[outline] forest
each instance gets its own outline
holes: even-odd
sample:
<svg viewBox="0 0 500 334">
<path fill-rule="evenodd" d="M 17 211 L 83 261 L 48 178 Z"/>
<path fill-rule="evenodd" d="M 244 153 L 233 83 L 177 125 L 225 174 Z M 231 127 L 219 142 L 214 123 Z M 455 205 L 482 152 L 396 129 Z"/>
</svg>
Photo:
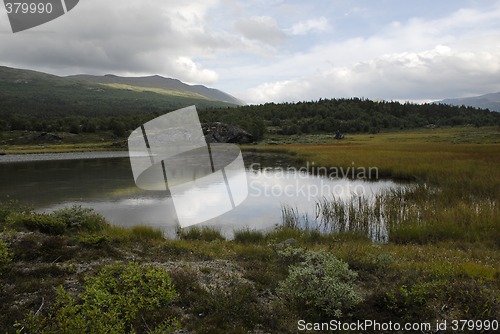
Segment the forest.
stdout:
<svg viewBox="0 0 500 334">
<path fill-rule="evenodd" d="M 253 134 L 258 141 L 267 133 L 288 135 L 301 134 L 334 133 L 338 131 L 342 133 L 377 133 L 384 130 L 395 129 L 409 129 L 427 126 L 435 127 L 446 126 L 500 126 L 500 113 L 491 111 L 462 106 L 460 107 L 441 104 L 419 104 L 382 101 L 372 101 L 367 99 L 352 98 L 348 99 L 321 99 L 317 101 L 290 103 L 269 103 L 261 105 L 215 108 L 198 108 L 201 122 L 218 121 L 239 126 Z M 42 116 L 37 112 L 7 112 L 4 108 L 0 122 L 0 131 L 8 131 L 23 130 L 43 132 L 95 133 L 110 131 L 117 137 L 124 137 L 145 122 L 173 110 L 168 108 L 162 110 L 157 106 L 148 111 L 140 110 L 136 111 L 130 110 L 123 111 L 118 109 L 100 114 L 98 113 L 78 115 L 70 110 L 64 113 L 58 112 L 54 114 L 47 110 Z"/>
</svg>

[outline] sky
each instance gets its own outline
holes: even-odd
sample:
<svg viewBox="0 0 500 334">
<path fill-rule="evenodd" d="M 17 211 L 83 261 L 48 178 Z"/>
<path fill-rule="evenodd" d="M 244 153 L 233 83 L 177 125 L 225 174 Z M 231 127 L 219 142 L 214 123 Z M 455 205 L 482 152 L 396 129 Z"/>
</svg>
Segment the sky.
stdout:
<svg viewBox="0 0 500 334">
<path fill-rule="evenodd" d="M 413 1 L 391 0 L 319 0 L 315 1 L 251 0 L 140 0 L 82 0 L 74 9 L 56 20 L 23 32 L 12 33 L 4 6 L 0 4 L 0 65 L 37 70 L 57 75 L 88 74 L 102 75 L 110 73 L 127 76 L 158 75 L 175 78 L 190 84 L 201 84 L 222 90 L 250 104 L 273 102 L 293 102 L 346 97 L 422 102 L 500 92 L 500 0 L 429 0 Z"/>
</svg>

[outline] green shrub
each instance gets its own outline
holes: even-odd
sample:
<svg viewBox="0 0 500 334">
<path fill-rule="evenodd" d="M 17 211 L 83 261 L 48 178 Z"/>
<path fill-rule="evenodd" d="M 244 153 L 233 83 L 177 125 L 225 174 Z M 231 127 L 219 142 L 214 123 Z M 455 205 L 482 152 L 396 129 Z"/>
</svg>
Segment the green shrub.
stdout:
<svg viewBox="0 0 500 334">
<path fill-rule="evenodd" d="M 52 215 L 64 221 L 68 228 L 73 229 L 90 231 L 91 232 L 96 232 L 101 230 L 108 225 L 104 217 L 96 212 L 92 209 L 88 208 L 83 208 L 80 206 L 73 206 L 70 208 L 66 208 L 58 210 L 53 212 Z"/>
<path fill-rule="evenodd" d="M 445 285 L 443 282 L 437 281 L 433 281 L 429 282 L 419 282 L 412 285 L 402 285 L 393 289 L 385 294 L 384 305 L 395 315 L 400 318 L 410 321 L 414 320 L 415 321 L 420 320 L 424 317 L 428 317 L 432 316 L 429 305 L 434 300 L 438 298 Z"/>
<path fill-rule="evenodd" d="M 173 299 L 177 297 L 171 278 L 164 269 L 144 266 L 133 263 L 128 265 L 110 265 L 103 268 L 98 275 L 87 279 L 84 290 L 77 300 L 61 287 L 58 292 L 57 301 L 47 316 L 37 315 L 30 313 L 21 325 L 31 332 L 56 333 L 127 333 L 161 331 L 167 332 L 177 327 L 177 323 L 174 318 L 168 316 L 170 305 Z"/>
<path fill-rule="evenodd" d="M 0 226 L 2 226 L 5 221 L 5 220 L 9 215 L 11 212 L 11 210 L 7 207 L 3 205 L 1 205 L 0 208 Z"/>
<path fill-rule="evenodd" d="M 23 205 L 16 201 L 11 201 L 4 203 L 0 203 L 0 227 L 5 224 L 8 219 L 7 219 L 11 214 L 16 213 L 31 213 L 31 209 L 26 206 Z"/>
<path fill-rule="evenodd" d="M 95 247 L 97 248 L 107 244 L 110 242 L 109 237 L 105 236 L 106 235 L 86 234 L 82 234 L 77 237 L 76 240 L 83 245 L 91 247 Z"/>
<path fill-rule="evenodd" d="M 349 269 L 347 264 L 326 251 L 307 251 L 302 255 L 303 261 L 289 267 L 289 274 L 287 278 L 279 284 L 277 291 L 278 295 L 289 305 L 293 308 L 298 311 L 300 315 L 308 319 L 316 320 L 336 318 L 342 317 L 346 311 L 357 305 L 362 299 L 355 290 L 354 286 L 354 282 L 357 276 L 355 272 Z M 293 252 L 292 257 L 298 257 L 297 253 Z"/>
<path fill-rule="evenodd" d="M 8 267 L 11 262 L 13 258 L 13 254 L 11 253 L 9 249 L 8 244 L 1 240 L 0 241 L 0 273 L 6 268 Z"/>
<path fill-rule="evenodd" d="M 66 230 L 66 225 L 63 220 L 57 217 L 51 215 L 45 214 L 21 213 L 15 213 L 17 214 L 12 214 L 7 218 L 8 224 L 15 226 L 23 226 L 31 231 L 37 231 L 48 234 L 57 235 L 63 234 Z"/>
<path fill-rule="evenodd" d="M 173 280 L 179 292 L 179 299 L 178 304 L 184 309 L 186 314 L 192 315 L 186 329 L 191 330 L 195 333 L 253 333 L 258 324 L 270 323 L 271 312 L 263 312 L 258 296 L 258 291 L 249 283 L 224 274 L 217 277 L 225 280 L 226 284 L 222 285 L 214 285 L 208 288 L 201 286 L 196 272 L 191 269 L 176 268 L 172 273 Z"/>
</svg>

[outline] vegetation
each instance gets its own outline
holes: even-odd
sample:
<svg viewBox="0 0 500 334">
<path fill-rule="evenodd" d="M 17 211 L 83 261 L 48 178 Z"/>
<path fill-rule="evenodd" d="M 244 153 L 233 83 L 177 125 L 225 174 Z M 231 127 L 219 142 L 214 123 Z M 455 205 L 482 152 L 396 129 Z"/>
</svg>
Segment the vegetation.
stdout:
<svg viewBox="0 0 500 334">
<path fill-rule="evenodd" d="M 155 90 L 142 87 L 108 85 L 55 76 L 37 72 L 0 67 L 0 99 L 2 126 L 6 123 L 15 128 L 30 126 L 38 127 L 53 126 L 58 125 L 58 121 L 68 125 L 73 121 L 86 121 L 80 124 L 76 123 L 80 130 L 85 130 L 92 132 L 99 123 L 94 121 L 105 119 L 109 116 L 148 114 L 169 111 L 196 104 L 199 108 L 232 107 L 234 104 L 211 100 L 201 95 L 188 92 L 183 93 L 159 89 Z"/>
<path fill-rule="evenodd" d="M 357 305 L 362 299 L 355 290 L 354 284 L 357 274 L 353 271 L 349 269 L 346 263 L 338 259 L 331 253 L 324 251 L 308 251 L 301 254 L 299 250 L 294 249 L 290 252 L 289 248 L 280 251 L 281 256 L 303 257 L 300 263 L 290 266 L 288 277 L 280 283 L 277 290 L 277 294 L 283 298 L 287 304 L 293 308 L 298 310 L 302 319 L 307 319 L 311 321 L 328 321 L 333 317 L 338 319 L 342 317 L 345 311 L 350 309 Z"/>
<path fill-rule="evenodd" d="M 113 321 L 93 322 L 92 326 L 105 326 L 109 329 L 133 328 L 136 332 L 160 331 L 177 326 L 197 333 L 246 332 L 260 329 L 273 332 L 295 332 L 297 319 L 331 319 L 341 315 L 343 322 L 370 319 L 401 321 L 430 321 L 460 317 L 479 319 L 497 319 L 500 302 L 498 298 L 499 257 L 497 248 L 483 244 L 454 241 L 401 245 L 397 243 L 375 244 L 366 239 L 354 239 L 344 235 L 337 238 L 299 229 L 279 228 L 252 242 L 149 239 L 132 238 L 134 231 L 108 226 L 96 233 L 85 231 L 55 236 L 38 232 L 24 233 L 22 227 L 2 224 L 4 238 L 13 257 L 0 279 L 1 284 L 12 286 L 4 292 L 0 320 L 1 326 L 10 332 L 23 327 L 35 332 L 42 328 L 47 332 L 80 328 L 98 311 L 98 317 L 110 316 Z M 160 275 L 160 282 L 168 282 L 167 271 L 176 293 L 157 301 L 161 285 L 152 278 Z M 134 302 L 141 285 L 151 294 L 141 292 L 141 302 Z M 287 242 L 291 238 L 295 239 L 296 246 Z M 96 304 L 97 295 L 103 303 Z M 333 298 L 339 292 L 343 297 Z M 294 288 L 301 283 L 301 289 Z"/>
<path fill-rule="evenodd" d="M 341 141 L 320 135 L 325 144 L 258 145 L 244 148 L 249 153 L 283 154 L 287 152 L 302 165 L 307 161 L 326 167 L 374 166 L 379 168 L 379 176 L 412 183 L 405 189 L 385 193 L 371 201 L 355 199 L 350 201 L 326 197 L 317 207 L 325 216 L 318 215 L 318 225 L 311 217 L 308 229 L 303 226 L 304 216 L 316 217 L 316 213 L 302 213 L 293 208 L 284 208 L 282 225 L 267 233 L 246 229 L 235 232 L 234 240 L 225 240 L 217 230 L 206 228 L 181 229 L 179 239 L 164 239 L 160 232 L 143 226 L 129 229 L 109 225 L 91 210 L 76 207 L 49 214 L 37 214 L 15 203 L 0 204 L 0 286 L 1 292 L 0 327 L 9 333 L 24 328 L 23 332 L 69 328 L 55 326 L 81 326 L 97 309 L 103 316 L 113 314 L 113 321 L 101 321 L 101 325 L 115 326 L 139 333 L 170 330 L 176 327 L 195 333 L 296 332 L 298 319 L 325 321 L 341 317 L 342 322 L 373 320 L 396 323 L 450 321 L 459 319 L 492 320 L 500 318 L 500 212 L 499 129 L 494 127 L 477 129 L 468 127 L 432 129 L 353 135 Z M 366 220 L 382 216 L 389 225 L 387 243 L 374 243 L 364 230 Z M 169 294 L 157 302 L 151 297 L 158 296 L 154 277 L 161 277 L 161 282 L 167 282 Z M 128 281 L 145 288 L 145 300 L 137 301 Z M 97 296 L 110 305 L 104 313 L 95 303 Z M 51 227 L 63 221 L 64 228 L 55 234 Z M 276 143 L 290 139 L 275 134 Z M 109 288 L 108 282 L 116 282 L 116 291 Z M 151 271 L 155 273 L 150 281 L 145 274 Z M 350 229 L 352 223 L 360 229 Z M 301 140 L 314 138 L 305 136 Z"/>
<path fill-rule="evenodd" d="M 60 286 L 56 301 L 47 315 L 42 315 L 31 313 L 21 322 L 16 325 L 31 332 L 56 333 L 64 332 L 79 333 L 87 332 L 100 333 L 134 333 L 139 332 L 162 333 L 175 329 L 177 324 L 174 318 L 166 318 L 164 308 L 170 305 L 171 301 L 177 296 L 170 277 L 166 271 L 159 268 L 138 266 L 135 262 L 127 265 L 117 264 L 103 267 L 97 275 L 88 278 L 85 283 L 84 290 L 78 297 L 78 301 Z"/>
<path fill-rule="evenodd" d="M 218 121 L 236 125 L 253 134 L 256 142 L 266 137 L 283 135 L 288 136 L 308 134 L 365 133 L 375 134 L 382 131 L 412 129 L 425 127 L 492 126 L 500 126 L 500 113 L 468 107 L 460 107 L 437 104 L 418 105 L 409 103 L 402 104 L 398 102 L 377 102 L 354 98 L 352 99 L 337 99 L 306 102 L 244 106 L 235 108 L 207 106 L 202 103 L 195 103 L 198 107 L 200 120 L 204 122 Z M 155 94 L 150 92 L 121 91 L 115 99 L 124 105 L 119 105 L 97 98 L 87 100 L 93 105 L 62 103 L 52 94 L 46 95 L 56 99 L 40 103 L 48 97 L 29 99 L 24 97 L 22 103 L 17 100 L 11 103 L 9 96 L 0 96 L 1 111 L 0 130 L 4 132 L 4 139 L 0 138 L 0 144 L 10 149 L 12 145 L 64 143 L 92 143 L 107 142 L 108 148 L 110 143 L 122 140 L 125 148 L 124 139 L 134 130 L 146 122 L 162 114 L 194 103 L 179 103 L 174 106 L 159 103 L 153 107 L 138 107 L 136 102 L 128 101 L 140 99 L 133 94 Z M 144 96 L 139 101 L 152 101 L 149 96 Z M 53 89 L 57 92 L 65 87 L 56 85 Z M 51 133 L 57 136 L 44 136 L 44 133 Z M 78 102 L 81 97 L 75 95 L 74 100 Z M 125 98 L 119 94 L 132 94 Z M 22 90 L 16 96 L 22 96 Z M 3 87 L 0 81 L 0 92 Z"/>
<path fill-rule="evenodd" d="M 218 230 L 211 228 L 205 226 L 201 228 L 197 226 L 193 226 L 193 227 L 182 229 L 179 228 L 178 233 L 179 238 L 185 240 L 197 240 L 208 241 L 208 242 L 216 240 L 225 240 L 224 236 Z"/>
<path fill-rule="evenodd" d="M 1 274 L 3 270 L 7 268 L 10 264 L 12 260 L 13 255 L 10 251 L 8 245 L 4 241 L 0 240 L 0 274 Z"/>
</svg>

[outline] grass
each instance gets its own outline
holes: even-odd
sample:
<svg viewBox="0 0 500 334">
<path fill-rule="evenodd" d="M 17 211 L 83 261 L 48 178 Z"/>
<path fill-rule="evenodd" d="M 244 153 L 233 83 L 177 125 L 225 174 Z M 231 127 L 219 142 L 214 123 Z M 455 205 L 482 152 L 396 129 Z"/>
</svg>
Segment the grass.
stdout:
<svg viewBox="0 0 500 334">
<path fill-rule="evenodd" d="M 241 243 L 256 243 L 260 242 L 264 240 L 264 234 L 260 231 L 248 229 L 239 230 L 234 232 L 234 241 Z"/>
<path fill-rule="evenodd" d="M 201 227 L 196 226 L 188 228 L 178 230 L 178 237 L 183 240 L 196 240 L 207 241 L 207 242 L 219 240 L 220 241 L 225 240 L 225 238 L 220 231 L 214 228 L 208 227 L 207 226 Z"/>
<path fill-rule="evenodd" d="M 0 205 L 0 236 L 3 258 L 0 286 L 4 287 L 0 309 L 0 328 L 14 333 L 13 325 L 44 305 L 40 312 L 46 316 L 57 299 L 54 287 L 61 285 L 68 291 L 81 292 L 86 278 L 95 277 L 103 266 L 118 263 L 136 262 L 166 269 L 179 296 L 163 309 L 178 320 L 182 329 L 195 333 L 297 332 L 297 320 L 311 309 L 298 310 L 283 303 L 277 292 L 281 283 L 287 279 L 290 267 L 297 263 L 294 249 L 328 253 L 345 262 L 357 273 L 355 289 L 364 300 L 343 315 L 343 322 L 371 319 L 381 322 L 431 322 L 462 319 L 491 320 L 500 318 L 500 211 L 499 129 L 456 128 L 351 136 L 340 142 L 245 147 L 258 153 L 261 148 L 271 153 L 291 152 L 293 157 L 315 162 L 317 166 L 377 166 L 382 176 L 417 181 L 405 189 L 383 193 L 373 200 L 363 199 L 343 200 L 327 198 L 317 206 L 324 216 L 318 215 L 318 223 L 309 218 L 309 228 L 304 228 L 305 215 L 294 208 L 283 209 L 285 219 L 279 227 L 267 233 L 250 229 L 235 231 L 233 240 L 226 240 L 216 229 L 196 228 L 180 230 L 180 239 L 166 240 L 160 232 L 144 227 L 126 229 L 105 224 L 96 229 L 78 227 L 78 220 L 64 219 L 66 228 L 57 236 L 39 228 L 30 229 L 15 220 L 30 214 L 30 210 L 15 203 Z M 365 232 L 368 221 L 381 216 L 389 231 L 388 243 L 373 243 Z M 279 253 L 291 246 L 291 256 L 284 258 Z"/>
<path fill-rule="evenodd" d="M 500 161 L 500 151 L 499 146 L 500 128 L 487 128 L 479 130 L 472 128 L 447 129 L 435 129 L 367 135 L 350 136 L 347 140 L 326 144 L 297 144 L 272 146 L 277 150 L 286 150 L 317 166 L 337 167 L 346 169 L 351 167 L 378 168 L 379 177 L 403 180 L 415 182 L 419 186 L 404 191 L 385 194 L 371 203 L 343 203 L 335 199 L 328 199 L 319 203 L 325 223 L 341 231 L 355 224 L 366 229 L 366 222 L 374 217 L 382 217 L 389 230 L 391 241 L 398 243 L 430 243 L 454 240 L 476 243 L 485 242 L 497 248 L 500 237 L 500 172 L 498 168 Z M 292 222 L 300 218 L 298 212 L 288 212 L 283 215 Z M 375 206 L 377 202 L 381 203 L 379 207 Z"/>
<path fill-rule="evenodd" d="M 5 131 L 0 133 L 0 151 L 9 154 L 29 154 L 52 153 L 84 152 L 107 151 L 112 151 L 123 150 L 124 148 L 113 146 L 113 143 L 126 140 L 116 138 L 110 131 L 97 134 L 81 133 L 77 135 L 68 133 L 59 132 L 55 133 L 60 137 L 63 138 L 62 142 L 40 142 L 39 137 L 42 132 L 26 131 Z"/>
</svg>

